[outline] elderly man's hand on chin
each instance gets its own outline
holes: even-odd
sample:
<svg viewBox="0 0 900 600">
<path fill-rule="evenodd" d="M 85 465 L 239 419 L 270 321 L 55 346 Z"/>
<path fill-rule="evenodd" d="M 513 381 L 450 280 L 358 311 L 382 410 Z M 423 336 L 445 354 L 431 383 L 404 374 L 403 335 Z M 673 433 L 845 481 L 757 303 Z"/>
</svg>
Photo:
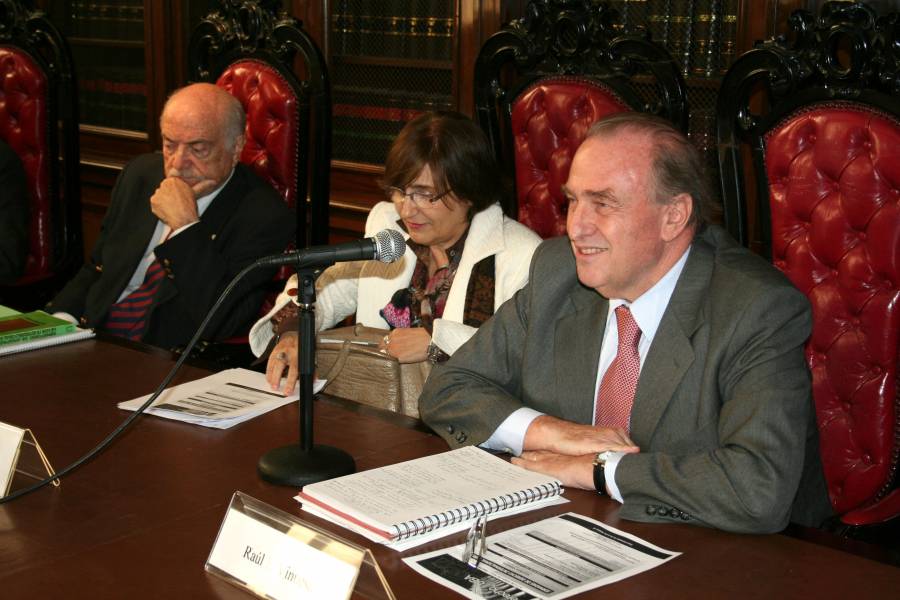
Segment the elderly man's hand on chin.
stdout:
<svg viewBox="0 0 900 600">
<path fill-rule="evenodd" d="M 155 216 L 169 226 L 173 231 L 199 220 L 196 199 L 196 191 L 189 184 L 179 177 L 170 177 L 163 180 L 150 200 L 151 209 Z M 202 186 L 204 182 L 200 182 L 197 186 Z"/>
</svg>

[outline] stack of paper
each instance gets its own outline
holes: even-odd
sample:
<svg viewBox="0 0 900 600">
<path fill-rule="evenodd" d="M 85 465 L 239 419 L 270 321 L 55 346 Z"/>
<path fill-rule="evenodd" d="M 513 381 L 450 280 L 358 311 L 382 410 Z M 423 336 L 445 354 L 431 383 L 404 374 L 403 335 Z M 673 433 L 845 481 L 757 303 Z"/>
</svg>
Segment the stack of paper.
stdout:
<svg viewBox="0 0 900 600">
<path fill-rule="evenodd" d="M 157 416 L 214 428 L 226 429 L 297 400 L 298 392 L 287 396 L 270 390 L 264 374 L 244 369 L 230 369 L 207 377 L 166 389 L 146 412 Z M 136 399 L 119 403 L 118 408 L 135 411 L 149 398 L 149 394 Z M 313 391 L 319 391 L 324 386 L 324 381 L 316 381 Z"/>
</svg>

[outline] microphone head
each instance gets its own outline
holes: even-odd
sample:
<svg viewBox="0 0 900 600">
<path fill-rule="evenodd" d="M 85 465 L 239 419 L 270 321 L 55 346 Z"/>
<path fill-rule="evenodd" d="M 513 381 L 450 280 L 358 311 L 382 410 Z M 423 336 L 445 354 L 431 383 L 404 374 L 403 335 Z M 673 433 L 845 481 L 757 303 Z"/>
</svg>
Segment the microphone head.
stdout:
<svg viewBox="0 0 900 600">
<path fill-rule="evenodd" d="M 404 255 L 406 248 L 406 244 L 403 235 L 398 231 L 391 229 L 384 229 L 375 234 L 374 238 L 376 247 L 376 252 L 375 259 L 385 263 L 391 263 L 397 261 Z"/>
</svg>

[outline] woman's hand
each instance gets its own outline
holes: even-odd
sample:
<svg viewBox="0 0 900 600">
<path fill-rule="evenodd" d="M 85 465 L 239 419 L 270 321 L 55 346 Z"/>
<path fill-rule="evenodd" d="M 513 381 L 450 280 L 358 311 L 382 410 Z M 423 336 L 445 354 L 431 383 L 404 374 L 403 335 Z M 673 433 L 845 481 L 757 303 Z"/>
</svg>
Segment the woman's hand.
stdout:
<svg viewBox="0 0 900 600">
<path fill-rule="evenodd" d="M 419 327 L 413 328 L 398 328 L 393 330 L 385 336 L 380 345 L 379 350 L 396 358 L 401 363 L 412 363 L 426 360 L 428 347 L 431 342 L 431 338 L 426 329 Z"/>
<path fill-rule="evenodd" d="M 281 337 L 269 356 L 266 371 L 266 378 L 272 389 L 276 391 L 280 391 L 286 395 L 292 393 L 296 385 L 299 373 L 298 362 L 298 337 L 296 332 L 285 332 Z M 287 370 L 283 390 L 280 389 L 280 384 L 286 368 Z"/>
</svg>

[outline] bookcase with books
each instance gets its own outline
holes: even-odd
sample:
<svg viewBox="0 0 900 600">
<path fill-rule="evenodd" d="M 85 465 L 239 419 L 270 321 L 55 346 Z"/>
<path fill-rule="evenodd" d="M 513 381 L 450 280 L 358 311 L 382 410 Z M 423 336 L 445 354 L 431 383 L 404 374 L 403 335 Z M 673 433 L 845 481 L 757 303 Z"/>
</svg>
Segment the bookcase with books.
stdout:
<svg viewBox="0 0 900 600">
<path fill-rule="evenodd" d="M 455 109 L 453 45 L 457 28 L 454 2 L 443 0 L 384 0 L 377 2 L 362 0 L 339 0 L 331 3 L 330 26 L 330 63 L 334 101 L 333 156 L 335 160 L 355 163 L 382 164 L 392 140 L 406 122 L 422 111 Z"/>
<path fill-rule="evenodd" d="M 522 16 L 527 2 L 516 0 L 333 0 L 314 10 L 307 8 L 306 23 L 322 22 L 321 39 L 329 59 L 335 104 L 332 182 L 332 215 L 354 214 L 363 220 L 369 205 L 380 199 L 374 184 L 390 142 L 405 122 L 423 110 L 454 109 L 471 115 L 474 58 L 483 42 L 505 22 Z M 721 78 L 736 56 L 751 48 L 754 42 L 786 31 L 785 21 L 794 9 L 806 7 L 813 0 L 603 0 L 620 13 L 620 22 L 627 27 L 645 27 L 657 41 L 663 42 L 680 64 L 687 81 L 691 113 L 689 136 L 705 154 L 714 173 L 717 168 L 714 108 Z"/>
<path fill-rule="evenodd" d="M 139 132 L 147 132 L 147 106 L 148 90 L 144 60 L 144 0 L 126 0 L 104 3 L 75 0 L 67 3 L 67 10 L 63 11 L 54 8 L 54 12 L 63 12 L 58 23 L 71 44 L 75 61 L 79 66 L 79 104 L 82 126 Z"/>
<path fill-rule="evenodd" d="M 753 42 L 785 32 L 787 19 L 792 11 L 810 4 L 809 0 L 608 0 L 608 4 L 618 11 L 621 24 L 626 27 L 645 27 L 655 40 L 664 45 L 679 64 L 687 84 L 690 110 L 689 136 L 695 145 L 705 154 L 710 169 L 715 174 L 718 169 L 715 114 L 716 102 L 722 77 L 736 57 L 753 47 Z"/>
<path fill-rule="evenodd" d="M 280 6 L 300 19 L 327 57 L 332 80 L 334 107 L 334 138 L 331 189 L 331 237 L 334 242 L 360 237 L 369 208 L 383 197 L 376 184 L 388 146 L 403 124 L 421 111 L 447 108 L 473 115 L 473 69 L 479 48 L 504 22 L 523 16 L 527 0 L 254 0 L 262 4 Z M 160 149 L 157 119 L 168 93 L 187 82 L 186 44 L 192 28 L 219 0 L 33 0 L 66 35 L 72 47 L 78 79 L 81 110 L 81 174 L 85 251 L 90 251 L 107 208 L 111 188 L 121 168 L 135 155 Z M 692 113 L 690 137 L 714 157 L 714 106 L 721 74 L 735 56 L 752 47 L 753 41 L 786 31 L 784 23 L 793 9 L 814 4 L 819 0 L 604 0 L 620 12 L 625 25 L 645 26 L 679 58 L 687 76 Z"/>
<path fill-rule="evenodd" d="M 185 82 L 186 64 L 185 47 L 190 24 L 197 22 L 213 0 L 35 0 L 36 7 L 44 11 L 67 39 L 72 50 L 78 84 L 81 160 L 82 221 L 84 232 L 85 254 L 89 253 L 99 233 L 100 225 L 108 207 L 110 190 L 121 169 L 132 157 L 161 148 L 157 120 L 168 93 Z"/>
<path fill-rule="evenodd" d="M 479 0 L 332 0 L 326 3 L 307 2 L 298 15 L 326 54 L 331 77 L 333 106 L 333 138 L 331 195 L 332 237 L 336 241 L 359 236 L 369 208 L 384 197 L 376 185 L 390 144 L 405 123 L 422 112 L 433 110 L 456 110 L 468 114 L 473 112 L 472 80 L 475 56 L 482 43 L 506 20 L 517 16 L 519 1 Z"/>
</svg>

